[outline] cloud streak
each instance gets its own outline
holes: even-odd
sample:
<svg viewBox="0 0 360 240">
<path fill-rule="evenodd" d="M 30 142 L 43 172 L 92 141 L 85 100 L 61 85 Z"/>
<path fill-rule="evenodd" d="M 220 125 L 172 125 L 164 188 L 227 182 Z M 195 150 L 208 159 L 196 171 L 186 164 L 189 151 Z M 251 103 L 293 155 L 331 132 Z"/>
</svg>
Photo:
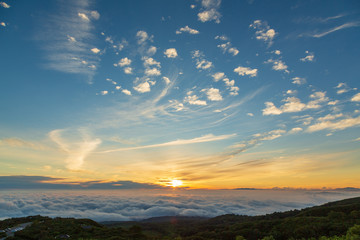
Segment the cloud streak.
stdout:
<svg viewBox="0 0 360 240">
<path fill-rule="evenodd" d="M 90 4 L 87 0 L 73 2 L 73 1 L 66 2 L 69 3 L 55 15 L 51 16 L 45 21 L 48 25 L 42 26 L 42 34 L 40 34 L 38 40 L 43 43 L 43 47 L 46 52 L 46 57 L 48 61 L 45 66 L 48 68 L 62 72 L 84 75 L 88 77 L 88 81 L 91 82 L 100 59 L 93 52 L 99 50 L 93 46 L 92 42 L 94 38 L 92 21 L 97 20 L 100 16 L 99 12 L 89 10 Z"/>
<path fill-rule="evenodd" d="M 121 148 L 103 151 L 97 153 L 106 153 L 124 151 L 137 150 L 142 149 L 155 148 L 162 147 L 175 146 L 192 144 L 196 143 L 200 143 L 218 141 L 228 139 L 233 137 L 237 135 L 236 134 L 222 135 L 216 136 L 212 134 L 208 134 L 203 136 L 191 139 L 181 139 L 168 142 L 159 144 L 155 144 L 142 146 L 133 147 L 125 148 Z"/>
<path fill-rule="evenodd" d="M 337 27 L 335 27 L 324 32 L 316 34 L 313 34 L 312 37 L 316 38 L 320 38 L 325 36 L 331 33 L 344 29 L 354 27 L 358 27 L 360 26 L 360 22 L 356 21 L 357 22 L 351 22 L 343 24 Z"/>
</svg>

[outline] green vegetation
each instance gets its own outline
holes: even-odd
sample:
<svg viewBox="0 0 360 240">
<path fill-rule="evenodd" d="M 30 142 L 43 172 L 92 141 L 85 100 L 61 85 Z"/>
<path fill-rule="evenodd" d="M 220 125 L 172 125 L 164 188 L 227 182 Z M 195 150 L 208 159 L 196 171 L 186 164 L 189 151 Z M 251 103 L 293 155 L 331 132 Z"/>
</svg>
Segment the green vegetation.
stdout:
<svg viewBox="0 0 360 240">
<path fill-rule="evenodd" d="M 360 240 L 360 198 L 354 198 L 300 210 L 296 210 L 259 216 L 224 215 L 209 219 L 190 217 L 169 217 L 155 218 L 139 222 L 111 222 L 100 224 L 89 219 L 55 218 L 36 216 L 21 218 L 8 219 L 0 222 L 0 229 L 4 229 L 28 222 L 33 223 L 21 231 L 15 232 L 14 236 L 6 239 L 80 239 L 84 240 L 99 239 L 154 239 L 199 240 L 208 239 L 225 240 L 253 240 L 257 239 L 266 240 L 300 239 L 319 240 Z"/>
</svg>

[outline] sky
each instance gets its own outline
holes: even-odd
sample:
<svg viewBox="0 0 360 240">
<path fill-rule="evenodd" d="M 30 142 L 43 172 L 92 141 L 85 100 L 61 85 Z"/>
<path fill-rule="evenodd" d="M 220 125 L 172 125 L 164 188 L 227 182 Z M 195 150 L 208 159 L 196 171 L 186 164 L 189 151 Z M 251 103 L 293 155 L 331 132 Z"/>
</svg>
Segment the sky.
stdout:
<svg viewBox="0 0 360 240">
<path fill-rule="evenodd" d="M 291 1 L 167 0 L 145 1 L 135 0 L 109 1 L 41 1 L 5 0 L 0 3 L 0 113 L 0 185 L 4 188 L 53 188 L 132 189 L 136 188 L 163 189 L 178 187 L 186 189 L 289 188 L 360 188 L 360 109 L 359 72 L 360 2 L 356 0 L 342 1 Z"/>
</svg>

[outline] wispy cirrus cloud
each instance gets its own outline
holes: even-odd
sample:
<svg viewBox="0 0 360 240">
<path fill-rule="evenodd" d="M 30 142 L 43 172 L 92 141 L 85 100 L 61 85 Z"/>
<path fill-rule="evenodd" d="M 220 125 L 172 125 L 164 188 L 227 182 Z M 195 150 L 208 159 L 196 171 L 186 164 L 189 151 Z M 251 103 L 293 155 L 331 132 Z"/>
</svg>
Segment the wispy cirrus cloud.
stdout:
<svg viewBox="0 0 360 240">
<path fill-rule="evenodd" d="M 15 138 L 6 138 L 0 139 L 0 146 L 14 147 L 18 147 L 23 148 L 21 147 L 28 148 L 29 148 L 37 150 L 42 150 L 46 147 L 44 145 L 38 142 L 29 141 L 19 138 Z"/>
<path fill-rule="evenodd" d="M 57 129 L 52 131 L 48 134 L 51 140 L 57 144 L 63 152 L 64 151 L 68 155 L 65 160 L 67 168 L 71 170 L 79 170 L 81 169 L 85 159 L 93 150 L 95 150 L 102 141 L 98 138 L 92 140 L 84 130 L 78 131 L 73 131 L 67 130 Z M 76 135 L 80 133 L 81 140 L 75 139 L 72 137 L 63 138 L 65 137 L 62 135 L 70 134 L 70 135 L 74 134 Z"/>
<path fill-rule="evenodd" d="M 78 74 L 87 76 L 89 82 L 91 82 L 94 75 L 100 59 L 95 55 L 101 51 L 92 44 L 95 37 L 93 33 L 93 22 L 101 17 L 97 11 L 90 11 L 90 2 L 87 0 L 82 0 L 80 1 L 68 1 L 66 5 L 57 13 L 48 17 L 42 26 L 41 33 L 38 38 L 46 52 L 45 58 L 47 61 L 44 65 L 48 68 L 62 72 L 69 73 Z"/>
<path fill-rule="evenodd" d="M 355 27 L 360 27 L 360 23 L 359 21 L 355 21 L 353 22 L 349 22 L 333 28 L 326 30 L 326 31 L 314 34 L 312 34 L 309 36 L 316 38 L 320 38 L 325 36 L 329 34 L 343 29 Z"/>
<path fill-rule="evenodd" d="M 217 141 L 228 139 L 233 137 L 236 136 L 235 134 L 223 135 L 216 136 L 212 134 L 208 134 L 203 136 L 191 139 L 181 139 L 168 142 L 164 143 L 156 144 L 142 146 L 123 148 L 113 149 L 100 152 L 98 153 L 106 153 L 123 151 L 127 151 L 134 150 L 151 148 L 166 147 L 171 146 L 186 145 L 191 144 L 208 142 Z"/>
</svg>

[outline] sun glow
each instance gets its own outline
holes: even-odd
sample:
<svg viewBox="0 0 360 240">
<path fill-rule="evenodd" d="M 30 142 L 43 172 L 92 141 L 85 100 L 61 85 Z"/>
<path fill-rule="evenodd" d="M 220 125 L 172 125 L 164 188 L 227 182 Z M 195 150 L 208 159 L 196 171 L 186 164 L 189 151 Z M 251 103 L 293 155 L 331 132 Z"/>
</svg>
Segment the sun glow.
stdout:
<svg viewBox="0 0 360 240">
<path fill-rule="evenodd" d="M 170 186 L 174 187 L 178 187 L 184 184 L 183 183 L 181 180 L 177 180 L 175 179 L 170 182 Z"/>
</svg>

